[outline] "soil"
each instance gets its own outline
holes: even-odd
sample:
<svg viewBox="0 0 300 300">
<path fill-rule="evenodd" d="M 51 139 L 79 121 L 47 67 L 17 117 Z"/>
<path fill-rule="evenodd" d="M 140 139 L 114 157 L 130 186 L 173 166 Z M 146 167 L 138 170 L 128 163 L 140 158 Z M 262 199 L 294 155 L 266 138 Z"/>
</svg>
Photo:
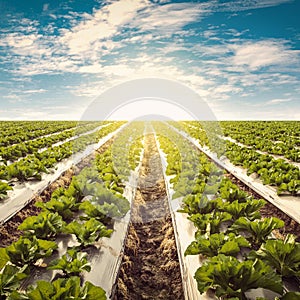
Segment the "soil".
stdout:
<svg viewBox="0 0 300 300">
<path fill-rule="evenodd" d="M 161 163 L 153 134 L 147 134 L 145 137 L 145 151 L 141 167 L 138 186 L 132 209 L 131 219 L 122 262 L 118 279 L 116 291 L 113 299 L 118 300 L 167 299 L 184 299 L 181 275 L 171 217 L 168 204 L 168 201 Z"/>
<path fill-rule="evenodd" d="M 78 174 L 84 167 L 89 166 L 91 162 L 94 158 L 97 153 L 101 154 L 108 148 L 113 141 L 113 139 L 110 139 L 92 154 L 88 156 L 75 166 L 68 170 L 63 173 L 56 181 L 51 184 L 39 195 L 34 198 L 20 211 L 10 219 L 4 224 L 0 226 L 0 247 L 5 247 L 18 240 L 18 238 L 22 235 L 22 231 L 18 231 L 18 227 L 27 217 L 37 215 L 41 212 L 41 209 L 35 206 L 35 202 L 39 201 L 46 202 L 50 200 L 53 191 L 60 187 L 67 188 L 70 184 L 73 176 Z"/>
</svg>

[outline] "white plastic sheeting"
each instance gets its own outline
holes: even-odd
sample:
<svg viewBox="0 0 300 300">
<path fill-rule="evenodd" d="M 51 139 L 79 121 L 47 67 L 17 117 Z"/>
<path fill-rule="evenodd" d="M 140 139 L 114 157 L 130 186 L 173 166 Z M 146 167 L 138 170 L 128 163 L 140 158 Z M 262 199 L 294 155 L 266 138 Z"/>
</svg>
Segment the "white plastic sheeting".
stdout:
<svg viewBox="0 0 300 300">
<path fill-rule="evenodd" d="M 195 272 L 202 264 L 204 260 L 201 260 L 199 255 L 194 255 L 184 256 L 184 253 L 189 244 L 194 240 L 194 236 L 196 229 L 192 222 L 187 219 L 187 214 L 177 212 L 181 205 L 182 198 L 172 199 L 172 195 L 175 193 L 170 182 L 171 176 L 166 176 L 166 171 L 167 165 L 166 154 L 161 150 L 159 144 L 159 142 L 156 138 L 156 141 L 159 152 L 161 158 L 168 198 L 169 206 L 171 214 L 178 254 L 182 278 L 182 280 L 185 298 L 187 300 L 207 300 L 218 299 L 206 294 L 200 294 L 197 288 L 197 283 L 194 277 Z"/>
<path fill-rule="evenodd" d="M 96 247 L 88 249 L 88 260 L 91 264 L 92 268 L 90 272 L 83 272 L 83 281 L 89 281 L 95 285 L 102 287 L 105 291 L 108 299 L 112 299 L 113 294 L 116 287 L 116 282 L 123 256 L 124 246 L 128 230 L 128 226 L 130 221 L 131 210 L 129 210 L 127 214 L 122 218 L 114 220 L 113 232 L 110 238 L 101 238 L 95 245 Z M 141 164 L 141 160 L 143 156 L 143 151 L 141 151 L 140 162 L 134 171 L 132 171 L 124 190 L 123 196 L 129 201 L 131 206 L 135 197 L 137 183 L 139 176 L 139 171 Z M 61 257 L 66 252 L 67 248 L 78 245 L 74 236 L 69 235 L 64 237 L 60 237 L 56 240 L 59 247 L 57 253 L 51 257 L 45 259 L 45 263 L 48 263 L 52 260 Z M 38 280 L 52 281 L 59 272 L 57 271 L 36 269 L 24 283 L 23 287 L 33 284 Z M 83 200 L 88 200 L 90 196 L 86 196 Z"/>
<path fill-rule="evenodd" d="M 278 196 L 275 188 L 270 186 L 263 185 L 261 180 L 247 175 L 247 170 L 243 168 L 234 165 L 225 157 L 218 158 L 216 154 L 210 151 L 208 147 L 202 147 L 196 139 L 191 137 L 186 133 L 178 130 L 173 127 L 171 127 L 183 136 L 194 144 L 197 148 L 203 152 L 215 162 L 220 166 L 225 169 L 236 177 L 248 186 L 258 194 L 267 200 L 286 214 L 299 223 L 300 223 L 300 201 L 299 197 L 289 196 Z"/>
<path fill-rule="evenodd" d="M 187 214 L 176 212 L 180 207 L 182 202 L 182 198 L 172 199 L 174 192 L 170 183 L 170 176 L 165 175 L 165 179 L 168 195 L 169 202 L 172 218 L 178 253 L 182 276 L 185 299 L 188 300 L 207 300 L 218 299 L 213 294 L 203 293 L 205 294 L 200 294 L 197 288 L 197 283 L 194 277 L 196 270 L 206 261 L 199 255 L 192 255 L 184 256 L 184 253 L 189 244 L 196 238 L 194 236 L 196 229 L 192 222 L 187 219 Z M 267 299 L 275 299 L 275 297 L 279 295 L 271 291 L 259 288 L 261 289 L 250 290 L 246 293 L 248 300 L 254 300 L 258 297 L 263 297 Z M 202 151 L 207 154 L 221 166 L 226 169 L 224 162 L 218 160 L 215 154 L 211 153 L 207 153 L 207 149 L 205 150 L 199 145 L 197 141 L 186 134 L 179 131 L 172 127 L 186 138 L 192 142 Z M 157 141 L 158 148 L 160 154 L 164 172 L 165 173 L 167 165 L 165 153 L 159 148 L 159 141 Z"/>
<path fill-rule="evenodd" d="M 94 151 L 100 147 L 126 126 L 126 124 L 124 124 L 115 131 L 107 135 L 98 141 L 100 142 L 88 146 L 84 151 L 75 154 L 71 157 L 62 161 L 55 165 L 52 173 L 42 175 L 42 181 L 36 181 L 20 183 L 17 182 L 14 187 L 14 190 L 8 192 L 8 198 L 1 202 L 0 207 L 0 225 L 4 223 L 17 213 L 31 201 L 32 201 L 34 197 L 38 195 L 52 183 L 59 178 L 61 174 L 72 167 L 72 166 L 77 164 Z"/>
</svg>

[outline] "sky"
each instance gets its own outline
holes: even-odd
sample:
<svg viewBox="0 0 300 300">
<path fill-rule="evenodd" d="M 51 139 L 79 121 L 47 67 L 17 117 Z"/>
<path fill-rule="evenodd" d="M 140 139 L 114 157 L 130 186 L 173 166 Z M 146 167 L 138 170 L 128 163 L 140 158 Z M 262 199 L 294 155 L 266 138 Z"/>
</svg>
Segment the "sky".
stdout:
<svg viewBox="0 0 300 300">
<path fill-rule="evenodd" d="M 109 89 L 118 89 L 118 85 L 137 79 L 154 78 L 174 81 L 194 91 L 211 109 L 216 119 L 221 120 L 283 119 L 300 120 L 300 0 L 218 0 L 196 1 L 138 0 L 104 1 L 55 0 L 0 0 L 0 120 L 70 119 L 78 120 L 92 103 Z M 159 104 L 154 103 L 137 103 L 136 107 L 128 106 L 115 114 L 126 119 L 135 109 L 135 115 L 159 112 Z M 174 118 L 187 117 L 180 114 L 174 105 L 174 110 L 165 106 L 162 110 Z"/>
</svg>

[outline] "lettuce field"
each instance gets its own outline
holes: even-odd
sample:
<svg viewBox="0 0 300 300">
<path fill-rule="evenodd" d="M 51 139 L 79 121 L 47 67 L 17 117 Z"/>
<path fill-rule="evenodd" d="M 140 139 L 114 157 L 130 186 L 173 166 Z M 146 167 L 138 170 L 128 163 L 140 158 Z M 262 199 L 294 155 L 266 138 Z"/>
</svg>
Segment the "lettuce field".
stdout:
<svg viewBox="0 0 300 300">
<path fill-rule="evenodd" d="M 235 121 L 207 122 L 193 121 L 98 121 L 22 121 L 16 122 L 0 121 L 0 299 L 21 300 L 86 299 L 90 300 L 195 299 L 265 299 L 300 300 L 300 121 Z"/>
</svg>

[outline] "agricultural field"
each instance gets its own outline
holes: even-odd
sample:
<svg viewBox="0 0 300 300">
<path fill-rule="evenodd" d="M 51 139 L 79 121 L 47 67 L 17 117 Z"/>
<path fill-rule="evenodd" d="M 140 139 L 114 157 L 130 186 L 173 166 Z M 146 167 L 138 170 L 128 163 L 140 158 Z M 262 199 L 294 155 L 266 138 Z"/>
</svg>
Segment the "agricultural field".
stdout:
<svg viewBox="0 0 300 300">
<path fill-rule="evenodd" d="M 300 299 L 300 121 L 231 121 L 211 122 L 189 121 L 137 121 L 133 122 L 119 121 L 80 122 L 70 121 L 30 121 L 10 122 L 2 121 L 0 135 L 0 300 L 28 299 L 32 300 L 69 299 L 110 300 L 171 299 L 228 299 L 243 300 L 266 299 L 289 300 Z"/>
</svg>

